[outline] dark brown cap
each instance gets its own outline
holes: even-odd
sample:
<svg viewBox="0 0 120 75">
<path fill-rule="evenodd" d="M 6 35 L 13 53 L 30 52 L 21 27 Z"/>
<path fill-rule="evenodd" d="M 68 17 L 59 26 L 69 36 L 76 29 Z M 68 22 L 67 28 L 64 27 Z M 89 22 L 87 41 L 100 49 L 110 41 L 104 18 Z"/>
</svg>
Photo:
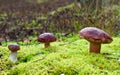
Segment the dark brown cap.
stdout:
<svg viewBox="0 0 120 75">
<path fill-rule="evenodd" d="M 113 40 L 111 36 L 107 33 L 100 29 L 93 27 L 87 27 L 83 29 L 79 32 L 80 37 L 82 37 L 91 42 L 100 43 L 111 43 Z"/>
<path fill-rule="evenodd" d="M 45 43 L 48 42 L 52 42 L 56 41 L 56 37 L 51 33 L 44 33 L 40 35 L 39 34 L 38 41 L 39 42 Z"/>
<path fill-rule="evenodd" d="M 16 44 L 12 44 L 8 46 L 8 49 L 13 52 L 20 50 L 20 46 Z"/>
</svg>

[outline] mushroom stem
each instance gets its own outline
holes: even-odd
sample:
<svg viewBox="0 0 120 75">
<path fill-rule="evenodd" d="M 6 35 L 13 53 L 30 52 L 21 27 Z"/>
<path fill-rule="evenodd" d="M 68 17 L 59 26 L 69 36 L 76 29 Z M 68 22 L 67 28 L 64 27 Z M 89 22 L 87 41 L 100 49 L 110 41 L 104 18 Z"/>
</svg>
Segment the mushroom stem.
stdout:
<svg viewBox="0 0 120 75">
<path fill-rule="evenodd" d="M 101 43 L 96 43 L 90 42 L 90 52 L 93 53 L 100 53 L 101 45 Z"/>
<path fill-rule="evenodd" d="M 14 52 L 11 51 L 9 59 L 11 59 L 9 60 L 15 63 L 17 60 L 17 52 L 18 51 Z"/>
<path fill-rule="evenodd" d="M 50 46 L 50 42 L 48 42 L 44 44 L 45 48 L 48 48 Z"/>
</svg>

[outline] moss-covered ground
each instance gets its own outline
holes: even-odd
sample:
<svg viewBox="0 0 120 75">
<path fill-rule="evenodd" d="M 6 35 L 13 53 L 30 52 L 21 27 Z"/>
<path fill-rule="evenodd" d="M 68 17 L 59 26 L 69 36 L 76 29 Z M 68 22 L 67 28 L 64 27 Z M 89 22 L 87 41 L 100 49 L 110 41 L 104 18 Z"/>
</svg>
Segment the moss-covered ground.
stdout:
<svg viewBox="0 0 120 75">
<path fill-rule="evenodd" d="M 0 75 L 120 75 L 120 39 L 117 37 L 113 37 L 114 41 L 110 44 L 102 44 L 101 53 L 99 54 L 89 53 L 89 42 L 83 39 L 79 38 L 79 36 L 77 35 L 69 35 L 68 37 L 64 37 L 60 38 L 63 40 L 59 41 L 53 42 L 49 48 L 45 49 L 44 48 L 44 44 L 35 42 L 29 43 L 31 44 L 17 43 L 21 46 L 21 50 L 18 51 L 18 60 L 16 63 L 12 63 L 9 59 L 10 52 L 7 47 L 7 46 L 4 45 L 0 47 Z M 8 42 L 8 44 L 12 43 L 14 42 Z"/>
</svg>

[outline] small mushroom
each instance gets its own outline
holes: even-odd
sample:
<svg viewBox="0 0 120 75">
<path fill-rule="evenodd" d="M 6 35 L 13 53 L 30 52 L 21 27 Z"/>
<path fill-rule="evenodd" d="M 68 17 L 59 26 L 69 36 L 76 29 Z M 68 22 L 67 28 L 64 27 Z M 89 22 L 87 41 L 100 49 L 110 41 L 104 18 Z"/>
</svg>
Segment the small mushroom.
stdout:
<svg viewBox="0 0 120 75">
<path fill-rule="evenodd" d="M 15 63 L 17 60 L 17 51 L 20 50 L 20 49 L 19 45 L 15 44 L 10 44 L 12 45 L 8 45 L 8 49 L 11 51 L 9 59 L 13 62 Z"/>
<path fill-rule="evenodd" d="M 101 44 L 105 44 L 110 43 L 113 41 L 112 37 L 107 33 L 100 29 L 93 27 L 87 27 L 83 29 L 79 32 L 79 36 L 86 39 L 86 40 L 90 42 L 90 49 L 89 47 L 90 51 L 91 52 L 96 53 L 100 53 L 101 45 Z"/>
<path fill-rule="evenodd" d="M 39 42 L 45 43 L 44 46 L 44 48 L 48 48 L 50 46 L 50 42 L 52 42 L 56 41 L 56 37 L 51 33 L 44 33 L 40 35 L 39 34 L 38 41 Z"/>
</svg>

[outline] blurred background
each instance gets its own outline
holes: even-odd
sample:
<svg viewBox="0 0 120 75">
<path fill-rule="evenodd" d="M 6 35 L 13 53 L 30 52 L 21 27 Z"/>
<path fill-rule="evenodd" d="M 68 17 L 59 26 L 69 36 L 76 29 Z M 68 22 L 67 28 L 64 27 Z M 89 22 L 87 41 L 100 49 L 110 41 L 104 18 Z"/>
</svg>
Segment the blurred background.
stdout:
<svg viewBox="0 0 120 75">
<path fill-rule="evenodd" d="M 67 36 L 67 35 L 76 33 L 77 34 L 79 30 L 85 27 L 90 26 L 98 27 L 98 28 L 102 29 L 108 33 L 113 36 L 119 36 L 120 34 L 120 0 L 0 0 L 0 33 L 1 41 L 24 41 L 24 39 L 27 39 L 32 36 L 37 36 L 42 33 L 46 32 L 50 32 L 53 33 L 58 36 Z"/>
</svg>

